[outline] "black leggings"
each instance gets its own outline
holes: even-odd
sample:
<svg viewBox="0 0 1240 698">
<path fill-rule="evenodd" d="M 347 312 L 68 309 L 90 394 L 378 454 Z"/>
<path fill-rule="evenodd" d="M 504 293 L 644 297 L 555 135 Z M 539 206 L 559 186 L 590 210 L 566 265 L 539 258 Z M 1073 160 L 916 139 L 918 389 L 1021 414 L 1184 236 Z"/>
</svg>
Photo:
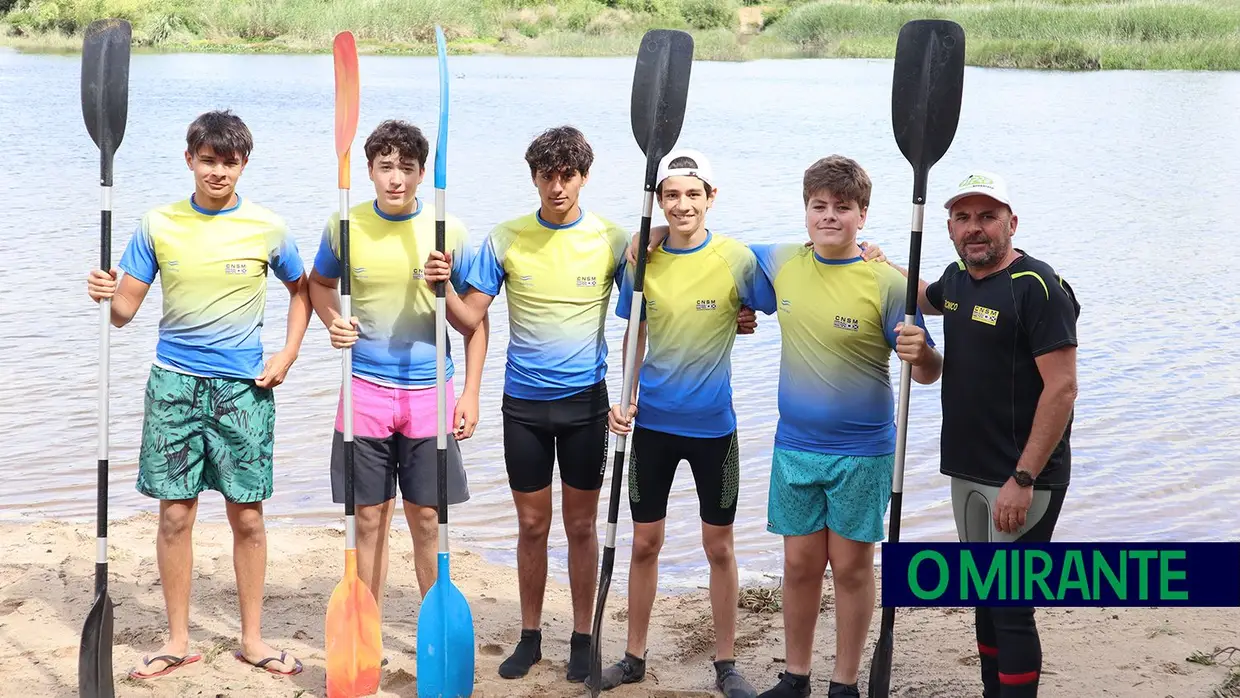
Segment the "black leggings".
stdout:
<svg viewBox="0 0 1240 698">
<path fill-rule="evenodd" d="M 975 611 L 976 636 L 985 698 L 1036 698 L 1042 667 L 1042 651 L 1033 607 L 977 607 Z M 1042 490 L 1035 492 L 1035 501 L 1028 516 L 1041 516 L 1013 542 L 1050 542 L 1066 495 L 1066 489 L 1048 491 Z M 967 525 L 960 531 L 962 542 L 987 542 L 986 531 L 993 525 L 987 522 L 987 526 Z M 965 483 L 969 489 L 984 496 L 992 506 L 998 489 Z M 955 484 L 953 498 L 960 522 L 960 485 Z M 981 508 L 969 506 L 974 510 L 963 514 L 977 523 Z M 970 495 L 971 504 L 979 503 L 974 495 Z"/>
<path fill-rule="evenodd" d="M 689 437 L 637 427 L 633 430 L 628 485 L 631 515 L 634 522 L 649 523 L 664 520 L 677 468 L 681 459 L 688 462 L 692 472 L 699 501 L 699 513 L 703 522 L 717 526 L 733 525 L 736 511 L 739 485 L 739 452 L 736 432 L 713 438 Z"/>
</svg>

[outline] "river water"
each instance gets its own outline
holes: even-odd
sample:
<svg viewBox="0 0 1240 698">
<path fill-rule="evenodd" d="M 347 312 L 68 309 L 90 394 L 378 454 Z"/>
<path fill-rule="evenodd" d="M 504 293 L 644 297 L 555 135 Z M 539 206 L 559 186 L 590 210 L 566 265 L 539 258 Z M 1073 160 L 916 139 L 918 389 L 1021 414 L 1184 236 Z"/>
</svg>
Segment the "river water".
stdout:
<svg viewBox="0 0 1240 698">
<path fill-rule="evenodd" d="M 1051 73 L 969 68 L 960 126 L 951 151 L 931 173 L 922 274 L 931 279 L 955 258 L 938 204 L 969 167 L 988 167 L 1008 175 L 1021 219 L 1016 243 L 1069 278 L 1082 303 L 1073 487 L 1059 526 L 1059 541 L 1222 540 L 1235 537 L 1240 521 L 1240 475 L 1235 463 L 1240 417 L 1240 372 L 1235 358 L 1240 152 L 1234 115 L 1240 111 L 1240 75 L 1233 73 Z M 0 348 L 0 518 L 79 518 L 90 531 L 95 505 L 97 309 L 85 296 L 83 279 L 98 258 L 98 155 L 81 122 L 78 57 L 0 52 L 1 201 L 10 225 L 0 244 L 8 276 Z M 845 153 L 866 166 L 876 186 L 864 238 L 876 242 L 896 261 L 907 263 L 912 174 L 890 135 L 890 62 L 875 60 L 785 60 L 695 64 L 682 142 L 712 157 L 721 196 L 709 216 L 712 229 L 752 243 L 804 239 L 800 181 L 803 169 L 821 155 Z M 285 216 L 309 264 L 324 220 L 338 207 L 333 131 L 333 74 L 330 56 L 134 55 L 132 63 L 128 127 L 116 160 L 114 260 L 144 209 L 189 195 L 193 184 L 183 160 L 185 126 L 203 110 L 229 107 L 247 120 L 257 144 L 238 191 Z M 584 129 L 597 160 L 582 199 L 585 206 L 634 229 L 639 221 L 644 160 L 628 125 L 633 60 L 452 57 L 448 208 L 470 227 L 475 244 L 496 224 L 538 205 L 522 156 L 529 139 L 545 127 L 569 122 Z M 278 395 L 275 496 L 266 508 L 272 525 L 336 525 L 343 514 L 329 499 L 328 460 L 340 362 L 315 318 L 299 359 Z M 732 361 L 744 469 L 735 536 L 743 580 L 782 571 L 781 541 L 764 530 L 769 456 L 776 420 L 779 332 L 775 318 L 762 316 L 756 335 L 738 338 Z M 463 447 L 474 497 L 451 511 L 453 544 L 477 549 L 502 564 L 515 562 L 515 520 L 502 459 L 500 413 L 507 320 L 503 295 L 494 304 L 478 431 Z M 111 516 L 118 518 L 156 506 L 133 490 L 140 436 L 142 392 L 156 340 L 160 298 L 157 284 L 133 324 L 112 332 Z M 399 117 L 421 124 L 434 144 L 439 89 L 434 59 L 363 56 L 360 125 L 353 163 L 353 202 L 372 196 L 360 148 L 365 136 L 382 118 Z M 939 387 L 913 385 L 902 539 L 949 540 L 953 535 L 947 481 L 938 474 Z M 671 499 L 661 585 L 669 590 L 706 583 L 691 475 L 681 466 Z M 269 350 L 282 345 L 286 294 L 273 278 L 264 337 Z M 610 392 L 619 395 L 621 320 L 609 318 Z M 617 583 L 624 579 L 631 531 L 626 504 L 622 506 Z M 562 579 L 566 552 L 558 515 L 552 533 L 551 570 Z M 222 521 L 221 499 L 210 492 L 199 516 Z M 931 318 L 930 331 L 942 343 L 941 322 Z M 606 483 L 598 519 L 606 522 Z"/>
</svg>

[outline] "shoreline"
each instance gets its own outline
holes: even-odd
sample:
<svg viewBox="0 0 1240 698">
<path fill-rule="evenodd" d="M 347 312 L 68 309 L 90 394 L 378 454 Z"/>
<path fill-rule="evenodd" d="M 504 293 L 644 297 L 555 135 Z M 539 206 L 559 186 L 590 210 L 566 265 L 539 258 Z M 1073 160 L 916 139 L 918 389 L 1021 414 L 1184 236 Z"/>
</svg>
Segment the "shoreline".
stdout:
<svg viewBox="0 0 1240 698">
<path fill-rule="evenodd" d="M 333 33 L 348 28 L 356 34 L 360 55 L 435 56 L 433 26 L 444 26 L 450 54 L 544 57 L 632 57 L 646 28 L 683 28 L 695 37 L 695 60 L 735 62 L 766 59 L 846 58 L 891 59 L 900 25 L 913 18 L 934 17 L 959 21 L 967 33 L 966 65 L 977 67 L 1075 71 L 1124 70 L 1240 71 L 1240 0 L 1136 0 L 1124 3 L 993 0 L 893 3 L 876 0 L 767 0 L 761 5 L 743 5 L 737 0 L 621 0 L 618 4 L 594 0 L 550 0 L 513 4 L 505 0 L 478 0 L 477 7 L 460 7 L 434 0 L 411 0 L 408 15 L 380 21 L 391 8 L 381 0 L 344 0 L 327 12 L 310 8 L 301 0 L 271 0 L 270 9 L 243 11 L 221 5 L 224 0 L 200 0 L 192 6 L 136 0 L 121 13 L 134 23 L 134 54 L 178 52 L 279 55 L 330 55 Z M 63 54 L 80 52 L 82 29 L 96 16 L 85 0 L 31 0 L 31 4 L 0 15 L 0 45 L 22 52 Z"/>
<path fill-rule="evenodd" d="M 142 654 L 160 647 L 166 634 L 154 547 L 156 516 L 147 512 L 109 523 L 109 592 L 116 604 L 114 666 L 118 696 L 180 695 L 314 697 L 323 695 L 323 613 L 342 569 L 343 534 L 323 526 L 273 526 L 268 529 L 269 549 L 263 635 L 274 648 L 291 650 L 306 665 L 302 675 L 282 679 L 245 666 L 231 657 L 239 630 L 227 523 L 199 522 L 195 528 L 195 567 L 191 606 L 191 649 L 205 659 L 160 679 L 138 682 L 124 676 Z M 1045 659 L 1043 689 L 1048 695 L 1199 698 L 1240 696 L 1240 670 L 1231 670 L 1226 652 L 1209 665 L 1216 648 L 1239 645 L 1240 609 L 1054 608 L 1038 611 Z M 0 566 L 0 674 L 38 696 L 76 696 L 76 657 L 82 619 L 93 598 L 94 529 L 55 520 L 0 522 L 4 556 Z M 518 638 L 520 622 L 515 568 L 485 562 L 480 555 L 458 544 L 452 551 L 452 579 L 470 601 L 475 624 L 477 697 L 577 698 L 587 691 L 563 679 L 573 615 L 567 585 L 549 579 L 543 616 L 543 659 L 524 680 L 504 681 L 495 672 Z M 893 687 L 900 698 L 943 698 L 980 692 L 972 614 L 966 608 L 901 609 L 897 615 Z M 708 595 L 702 590 L 670 595 L 661 589 L 652 614 L 647 681 L 607 692 L 617 698 L 715 697 L 711 664 L 714 643 Z M 385 654 L 390 660 L 378 696 L 416 696 L 416 626 L 420 597 L 413 574 L 408 534 L 398 529 L 391 536 L 391 564 L 384 608 Z M 760 692 L 770 686 L 783 666 L 782 622 L 775 585 L 744 591 L 737 615 L 737 666 Z M 814 694 L 825 694 L 834 654 L 834 593 L 828 578 L 815 643 L 813 672 Z M 624 650 L 625 589 L 612 585 L 604 629 L 604 662 L 616 661 Z M 862 661 L 862 688 L 882 615 L 876 608 Z"/>
</svg>

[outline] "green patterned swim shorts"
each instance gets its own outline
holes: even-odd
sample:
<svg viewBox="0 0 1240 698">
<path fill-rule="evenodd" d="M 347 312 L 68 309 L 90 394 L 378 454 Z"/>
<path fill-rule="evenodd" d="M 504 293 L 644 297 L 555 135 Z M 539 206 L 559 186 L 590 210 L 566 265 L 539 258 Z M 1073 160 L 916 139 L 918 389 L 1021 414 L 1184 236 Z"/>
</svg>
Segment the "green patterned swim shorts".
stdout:
<svg viewBox="0 0 1240 698">
<path fill-rule="evenodd" d="M 143 431 L 136 488 L 141 493 L 160 500 L 194 499 L 204 490 L 218 490 L 228 502 L 251 503 L 269 499 L 273 488 L 273 439 L 275 415 L 273 390 L 258 387 L 250 379 L 206 378 L 188 375 L 153 366 L 146 386 Z"/>
</svg>

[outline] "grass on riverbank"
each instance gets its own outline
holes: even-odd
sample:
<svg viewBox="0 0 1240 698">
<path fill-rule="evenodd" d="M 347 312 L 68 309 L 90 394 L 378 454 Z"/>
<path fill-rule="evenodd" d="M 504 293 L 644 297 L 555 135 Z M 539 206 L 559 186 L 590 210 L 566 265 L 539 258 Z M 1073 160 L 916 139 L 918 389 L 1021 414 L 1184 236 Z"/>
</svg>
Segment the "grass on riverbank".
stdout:
<svg viewBox="0 0 1240 698">
<path fill-rule="evenodd" d="M 434 24 L 443 25 L 453 52 L 494 52 L 536 55 L 587 56 L 630 55 L 645 29 L 670 26 L 694 32 L 697 59 L 734 60 L 774 57 L 891 57 L 900 25 L 911 19 L 930 17 L 952 18 L 966 28 L 969 65 L 1080 70 L 1138 69 L 1240 70 L 1240 0 L 891 0 L 474 0 L 199 0 L 0 0 L 4 43 L 28 50 L 77 50 L 82 29 L 95 17 L 116 16 L 132 20 L 139 49 L 244 52 L 316 52 L 329 50 L 331 35 L 347 27 L 357 35 L 361 52 L 432 54 Z"/>
</svg>

